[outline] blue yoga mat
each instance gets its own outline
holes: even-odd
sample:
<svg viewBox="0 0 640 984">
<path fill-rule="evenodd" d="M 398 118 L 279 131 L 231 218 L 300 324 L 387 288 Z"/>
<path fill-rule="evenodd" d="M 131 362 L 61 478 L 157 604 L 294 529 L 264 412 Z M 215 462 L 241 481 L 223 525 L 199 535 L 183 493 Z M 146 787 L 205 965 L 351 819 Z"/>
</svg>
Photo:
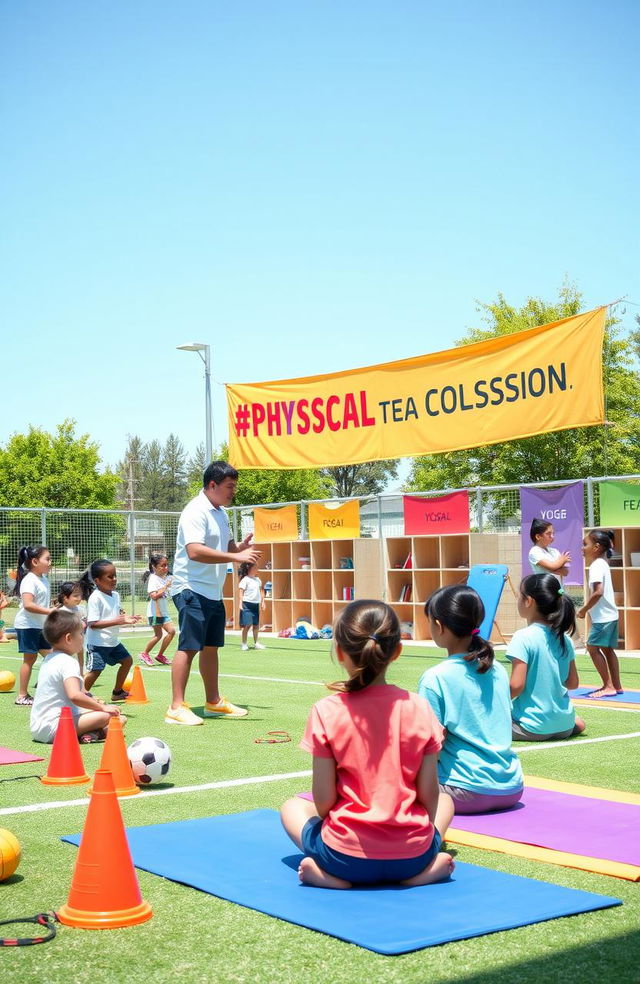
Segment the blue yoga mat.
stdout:
<svg viewBox="0 0 640 984">
<path fill-rule="evenodd" d="M 485 609 L 485 617 L 480 627 L 480 636 L 485 639 L 490 639 L 496 614 L 508 572 L 508 566 L 503 564 L 478 564 L 471 566 L 467 580 L 467 585 L 475 589 L 481 598 Z"/>
<path fill-rule="evenodd" d="M 626 704 L 636 704 L 640 706 L 640 690 L 625 690 L 621 693 L 598 698 L 593 698 L 593 703 L 596 704 L 603 702 L 609 702 L 613 704 L 619 703 Z M 592 686 L 582 687 L 569 691 L 569 697 L 576 698 L 588 699 L 590 694 L 597 689 L 597 684 Z"/>
<path fill-rule="evenodd" d="M 283 831 L 277 811 L 263 809 L 242 813 L 127 829 L 127 836 L 136 867 L 272 916 L 333 936 L 382 954 L 398 954 L 448 942 L 620 904 L 619 899 L 566 888 L 458 862 L 451 880 L 418 888 L 385 887 L 334 891 L 300 885 L 296 874 L 301 855 Z M 77 835 L 61 839 L 77 845 L 81 837 Z"/>
</svg>

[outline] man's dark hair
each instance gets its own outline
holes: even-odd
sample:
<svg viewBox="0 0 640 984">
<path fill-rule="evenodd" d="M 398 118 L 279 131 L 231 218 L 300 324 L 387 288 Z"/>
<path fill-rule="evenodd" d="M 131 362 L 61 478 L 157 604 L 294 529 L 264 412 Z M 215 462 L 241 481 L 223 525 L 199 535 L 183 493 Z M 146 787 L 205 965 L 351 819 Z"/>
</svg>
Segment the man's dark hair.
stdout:
<svg viewBox="0 0 640 984">
<path fill-rule="evenodd" d="M 230 479 L 237 481 L 239 472 L 225 461 L 216 461 L 210 463 L 205 470 L 203 476 L 203 488 L 207 488 L 212 481 L 217 485 L 221 484 L 226 479 Z"/>
</svg>

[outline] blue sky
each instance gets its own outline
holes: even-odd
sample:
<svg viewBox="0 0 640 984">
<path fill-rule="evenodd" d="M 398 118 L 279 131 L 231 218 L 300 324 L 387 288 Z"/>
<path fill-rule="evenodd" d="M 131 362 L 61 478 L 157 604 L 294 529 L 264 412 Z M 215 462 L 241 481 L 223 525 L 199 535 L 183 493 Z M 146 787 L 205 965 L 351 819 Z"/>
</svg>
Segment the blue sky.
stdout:
<svg viewBox="0 0 640 984">
<path fill-rule="evenodd" d="M 212 345 L 215 439 L 227 437 L 224 383 L 291 377 L 388 361 L 446 348 L 477 322 L 476 300 L 492 301 L 500 290 L 515 305 L 531 294 L 552 298 L 566 275 L 578 283 L 586 309 L 625 296 L 639 303 L 638 133 L 640 5 L 634 0 L 492 1 L 370 0 L 183 0 L 175 4 L 157 0 L 0 0 L 0 313 L 3 345 L 1 442 L 32 424 L 51 429 L 69 415 L 99 443 L 105 463 L 116 464 L 131 432 L 147 440 L 176 432 L 190 451 L 204 438 L 204 390 L 199 357 L 174 348 L 193 339 Z M 629 307 L 625 323 L 630 328 L 640 307 Z"/>
</svg>

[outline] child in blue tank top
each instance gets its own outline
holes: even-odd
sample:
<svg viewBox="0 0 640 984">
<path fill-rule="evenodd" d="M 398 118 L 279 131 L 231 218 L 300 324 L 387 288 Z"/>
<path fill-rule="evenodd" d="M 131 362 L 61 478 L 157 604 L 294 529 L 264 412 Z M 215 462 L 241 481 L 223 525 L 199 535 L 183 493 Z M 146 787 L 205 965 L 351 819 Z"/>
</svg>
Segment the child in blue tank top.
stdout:
<svg viewBox="0 0 640 984">
<path fill-rule="evenodd" d="M 424 673 L 419 681 L 418 692 L 427 699 L 446 732 L 438 763 L 440 789 L 452 796 L 457 814 L 482 813 L 514 806 L 523 795 L 523 775 L 519 760 L 511 746 L 511 704 L 508 678 L 503 666 L 494 662 L 494 652 L 490 643 L 480 637 L 479 628 L 485 616 L 484 606 L 476 591 L 465 585 L 453 585 L 436 590 L 428 599 L 425 608 L 434 642 L 447 650 L 448 658 Z"/>
</svg>

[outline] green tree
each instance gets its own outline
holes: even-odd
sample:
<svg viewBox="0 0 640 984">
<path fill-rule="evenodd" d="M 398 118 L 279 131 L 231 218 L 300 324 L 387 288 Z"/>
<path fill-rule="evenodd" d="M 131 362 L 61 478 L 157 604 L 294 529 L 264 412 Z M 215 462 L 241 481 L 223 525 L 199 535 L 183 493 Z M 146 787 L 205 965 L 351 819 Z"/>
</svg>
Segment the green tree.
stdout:
<svg viewBox="0 0 640 984">
<path fill-rule="evenodd" d="M 167 480 L 163 457 L 163 449 L 159 440 L 155 439 L 144 445 L 142 457 L 142 475 L 139 490 L 138 509 L 151 510 L 166 509 L 167 491 Z"/>
<path fill-rule="evenodd" d="M 187 457 L 184 447 L 178 437 L 174 434 L 170 434 L 163 448 L 163 463 L 165 472 L 166 494 L 164 508 L 171 511 L 181 510 L 186 498 L 187 484 Z"/>
<path fill-rule="evenodd" d="M 351 465 L 321 469 L 319 474 L 330 483 L 330 495 L 337 497 L 345 497 L 375 495 L 381 492 L 389 482 L 398 478 L 398 460 L 390 459 Z"/>
<path fill-rule="evenodd" d="M 640 382 L 633 368 L 633 342 L 621 334 L 619 317 L 607 318 L 603 358 L 607 425 L 552 432 L 496 445 L 416 458 L 407 485 L 407 490 L 424 491 L 480 485 L 523 483 L 577 478 L 589 475 L 622 474 L 636 471 L 640 441 Z M 512 333 L 574 315 L 582 310 L 582 295 L 573 284 L 565 282 L 560 289 L 556 301 L 547 302 L 539 298 L 529 298 L 521 308 L 510 305 L 501 293 L 494 303 L 480 305 L 479 309 L 487 327 L 471 329 L 457 344 L 462 345 Z"/>
<path fill-rule="evenodd" d="M 118 500 L 123 508 L 132 509 L 140 506 L 140 489 L 143 476 L 144 443 L 138 435 L 128 435 L 128 442 L 123 459 L 118 463 L 117 472 L 119 479 Z"/>
</svg>

